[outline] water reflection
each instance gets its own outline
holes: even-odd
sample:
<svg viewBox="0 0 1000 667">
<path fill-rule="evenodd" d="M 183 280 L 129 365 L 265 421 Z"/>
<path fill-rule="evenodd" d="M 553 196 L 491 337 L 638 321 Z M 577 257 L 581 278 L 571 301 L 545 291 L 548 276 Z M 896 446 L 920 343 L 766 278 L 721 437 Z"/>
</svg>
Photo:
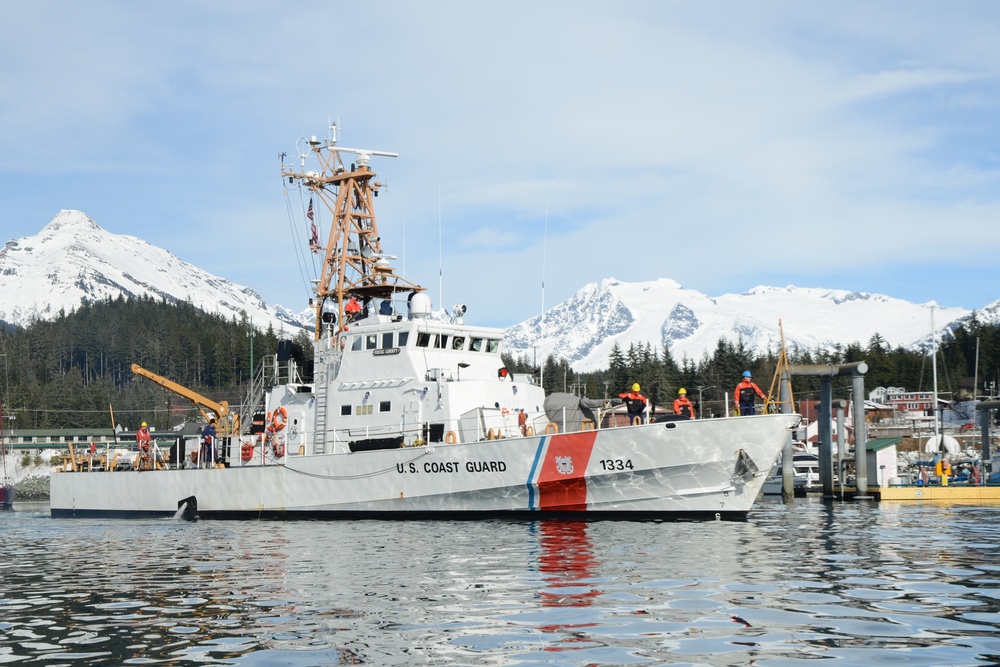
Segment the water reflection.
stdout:
<svg viewBox="0 0 1000 667">
<path fill-rule="evenodd" d="M 913 666 L 998 664 L 1000 653 L 1000 509 L 819 503 L 807 499 L 790 505 L 764 504 L 745 523 L 513 522 L 215 522 L 50 520 L 45 507 L 0 514 L 7 552 L 0 564 L 0 663 L 66 665 L 168 664 L 293 665 L 651 664 L 804 666 L 822 658 L 838 665 L 900 664 Z"/>
<path fill-rule="evenodd" d="M 545 520 L 538 522 L 540 551 L 538 561 L 539 571 L 545 574 L 548 587 L 539 591 L 539 597 L 544 606 L 586 606 L 602 592 L 590 585 L 594 569 L 599 565 L 592 551 L 592 545 L 587 531 L 590 524 L 580 521 Z"/>
</svg>

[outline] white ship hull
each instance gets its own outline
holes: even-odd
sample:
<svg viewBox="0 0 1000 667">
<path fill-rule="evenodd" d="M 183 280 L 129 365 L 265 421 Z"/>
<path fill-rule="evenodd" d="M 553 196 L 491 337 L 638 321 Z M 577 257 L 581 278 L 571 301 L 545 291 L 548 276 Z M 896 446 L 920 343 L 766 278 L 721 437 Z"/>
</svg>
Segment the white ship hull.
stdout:
<svg viewBox="0 0 1000 667">
<path fill-rule="evenodd" d="M 54 517 L 105 516 L 166 516 L 182 511 L 203 518 L 404 518 L 572 515 L 590 518 L 678 519 L 745 518 L 799 416 L 795 415 L 763 415 L 751 417 L 673 422 L 560 434 L 358 452 L 284 457 L 281 464 L 239 466 L 230 468 L 56 473 L 51 479 L 51 512 Z"/>
</svg>

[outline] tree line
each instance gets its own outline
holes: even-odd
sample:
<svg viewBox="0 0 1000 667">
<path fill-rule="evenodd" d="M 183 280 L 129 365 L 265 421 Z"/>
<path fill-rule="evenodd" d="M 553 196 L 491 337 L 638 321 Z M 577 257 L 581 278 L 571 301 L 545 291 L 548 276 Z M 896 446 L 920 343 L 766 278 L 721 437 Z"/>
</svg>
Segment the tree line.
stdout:
<svg viewBox="0 0 1000 667">
<path fill-rule="evenodd" d="M 633 383 L 639 383 L 643 393 L 656 405 L 671 405 L 681 387 L 685 388 L 689 397 L 705 416 L 725 414 L 727 398 L 732 406 L 734 388 L 746 369 L 766 394 L 772 387 L 777 401 L 777 386 L 773 382 L 780 354 L 777 348 L 758 355 L 747 348 L 742 340 L 731 341 L 723 336 L 711 353 L 705 352 L 698 361 L 685 356 L 676 361 L 668 348 L 658 349 L 650 343 L 631 343 L 626 350 L 616 343 L 610 352 L 607 370 L 584 374 L 574 372 L 568 362 L 550 357 L 536 370 L 527 355 L 506 358 L 512 372 L 538 372 L 547 392 L 562 391 L 593 398 L 611 398 L 629 390 Z M 936 353 L 939 393 L 943 399 L 962 401 L 973 398 L 973 381 L 979 380 L 974 394 L 980 398 L 1000 392 L 1000 324 L 982 324 L 973 313 L 971 320 L 944 336 Z M 880 334 L 874 334 L 865 345 L 859 342 L 836 346 L 831 350 L 786 350 L 788 362 L 792 365 L 867 363 L 869 369 L 865 376 L 866 392 L 878 387 L 899 387 L 911 391 L 931 391 L 933 384 L 933 366 L 931 352 L 890 347 Z M 793 377 L 792 382 L 793 399 L 818 399 L 820 380 L 815 377 Z M 832 379 L 836 397 L 849 398 L 850 377 Z"/>
<path fill-rule="evenodd" d="M 254 365 L 266 355 L 276 354 L 279 342 L 289 337 L 288 332 L 256 329 L 245 315 L 239 319 L 202 312 L 189 303 L 171 303 L 149 297 L 120 298 L 83 305 L 50 321 L 39 320 L 26 327 L 0 327 L 3 390 L 0 394 L 4 416 L 14 415 L 17 428 L 87 428 L 111 426 L 110 409 L 115 409 L 115 421 L 131 429 L 144 420 L 161 430 L 196 414 L 188 401 L 131 372 L 133 362 L 217 401 L 240 404 Z M 669 350 L 644 343 L 612 348 L 605 371 L 577 374 L 567 362 L 550 356 L 537 368 L 526 355 L 503 358 L 511 372 L 536 374 L 547 392 L 563 391 L 593 398 L 614 397 L 639 382 L 645 395 L 656 405 L 671 404 L 681 386 L 704 415 L 722 415 L 742 372 L 749 369 L 765 393 L 770 389 L 780 350 L 755 354 L 740 340 L 720 339 L 714 350 L 696 361 L 686 356 L 677 361 Z M 980 323 L 975 316 L 945 337 L 938 351 L 938 386 L 943 398 L 970 399 L 978 362 L 978 397 L 984 394 L 984 384 L 994 382 L 993 396 L 1000 390 L 1000 325 Z M 913 391 L 929 391 L 932 385 L 930 354 L 898 347 L 892 349 L 878 333 L 865 344 L 856 342 L 826 350 L 788 350 L 790 364 L 839 364 L 867 361 L 866 389 L 894 386 Z M 792 380 L 795 399 L 818 398 L 819 379 L 798 376 Z M 311 335 L 300 331 L 295 338 L 311 361 Z M 834 378 L 834 391 L 846 398 L 850 378 Z"/>
<path fill-rule="evenodd" d="M 135 298 L 120 297 L 83 305 L 70 313 L 61 313 L 52 321 L 37 320 L 24 328 L 5 325 L 0 333 L 3 413 L 19 428 L 76 428 L 111 427 L 112 408 L 116 422 L 132 430 L 142 421 L 163 430 L 195 412 L 189 401 L 132 372 L 133 363 L 215 400 L 239 404 L 251 373 L 251 345 L 256 367 L 264 356 L 276 353 L 279 340 L 288 337 L 286 332 L 255 329 L 245 315 L 238 320 L 200 311 L 189 303 L 172 303 L 144 296 Z M 11 427 L 11 421 L 5 417 L 4 428 Z"/>
</svg>

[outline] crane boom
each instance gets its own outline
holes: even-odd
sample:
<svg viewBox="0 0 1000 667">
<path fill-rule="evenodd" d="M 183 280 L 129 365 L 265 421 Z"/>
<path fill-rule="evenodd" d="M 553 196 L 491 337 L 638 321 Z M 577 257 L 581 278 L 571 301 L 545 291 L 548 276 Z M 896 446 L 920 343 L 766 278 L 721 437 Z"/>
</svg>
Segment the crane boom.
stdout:
<svg viewBox="0 0 1000 667">
<path fill-rule="evenodd" d="M 222 436 L 237 435 L 240 430 L 240 418 L 238 414 L 229 410 L 228 401 L 216 402 L 192 390 L 133 363 L 131 367 L 132 372 L 148 379 L 173 392 L 188 399 L 197 407 L 207 422 L 214 416 L 218 422 L 218 435 Z"/>
</svg>

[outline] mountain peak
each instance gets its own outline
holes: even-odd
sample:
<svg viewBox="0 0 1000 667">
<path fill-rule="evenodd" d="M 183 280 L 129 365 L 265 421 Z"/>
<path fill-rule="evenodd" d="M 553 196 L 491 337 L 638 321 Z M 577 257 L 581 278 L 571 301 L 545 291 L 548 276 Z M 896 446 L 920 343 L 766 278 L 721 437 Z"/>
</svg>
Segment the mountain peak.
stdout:
<svg viewBox="0 0 1000 667">
<path fill-rule="evenodd" d="M 232 283 L 183 261 L 168 251 L 133 236 L 115 234 L 102 229 L 92 218 L 78 210 L 61 210 L 37 235 L 9 241 L 0 251 L 0 321 L 24 326 L 37 319 L 53 319 L 61 312 L 71 312 L 81 304 L 122 297 L 129 298 L 147 296 L 168 302 L 187 301 L 203 311 L 239 320 L 248 316 L 259 326 L 293 332 L 305 326 L 305 319 L 291 314 L 285 309 L 269 305 L 252 289 Z"/>
<path fill-rule="evenodd" d="M 59 232 L 63 232 L 69 230 L 76 232 L 87 230 L 94 231 L 104 231 L 94 220 L 84 213 L 80 211 L 63 209 L 43 228 L 41 235 L 47 236 Z"/>
</svg>

